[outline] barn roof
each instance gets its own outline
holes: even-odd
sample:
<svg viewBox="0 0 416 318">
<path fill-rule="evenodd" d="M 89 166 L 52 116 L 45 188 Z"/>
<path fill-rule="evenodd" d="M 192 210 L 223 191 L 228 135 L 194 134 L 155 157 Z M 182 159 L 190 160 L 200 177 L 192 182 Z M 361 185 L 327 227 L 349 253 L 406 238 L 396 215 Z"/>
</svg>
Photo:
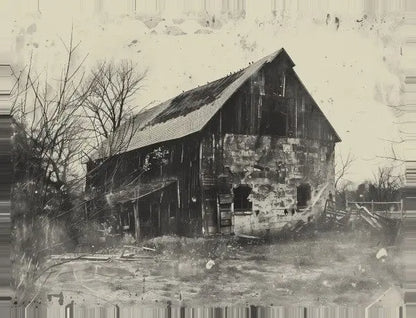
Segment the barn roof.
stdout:
<svg viewBox="0 0 416 318">
<path fill-rule="evenodd" d="M 202 130 L 209 121 L 222 107 L 227 101 L 246 81 L 266 64 L 271 62 L 280 55 L 284 54 L 288 57 L 293 67 L 295 64 L 283 48 L 263 58 L 244 69 L 212 82 L 185 92 L 152 108 L 143 111 L 135 115 L 134 122 L 137 130 L 132 138 L 126 151 L 137 149 L 162 142 L 181 138 Z M 331 126 L 337 139 L 340 140 L 339 136 Z"/>
</svg>

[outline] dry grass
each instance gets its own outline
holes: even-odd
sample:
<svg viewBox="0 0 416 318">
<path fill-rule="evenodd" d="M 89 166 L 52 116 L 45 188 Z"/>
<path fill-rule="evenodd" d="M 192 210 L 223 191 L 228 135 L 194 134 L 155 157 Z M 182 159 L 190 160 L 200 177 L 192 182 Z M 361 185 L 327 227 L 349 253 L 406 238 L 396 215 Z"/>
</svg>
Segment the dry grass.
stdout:
<svg viewBox="0 0 416 318">
<path fill-rule="evenodd" d="M 95 263 L 89 267 L 86 262 L 76 262 L 62 266 L 62 273 L 76 271 L 78 279 L 85 282 L 93 281 L 97 296 L 120 303 L 133 302 L 144 304 L 162 303 L 166 301 L 196 305 L 242 304 L 248 302 L 255 305 L 280 304 L 366 304 L 390 285 L 399 283 L 401 269 L 396 249 L 388 248 L 388 256 L 384 263 L 374 257 L 380 248 L 384 246 L 381 238 L 371 237 L 365 233 L 327 233 L 297 241 L 269 242 L 254 245 L 242 243 L 235 239 L 214 239 L 167 237 L 156 238 L 143 243 L 144 246 L 155 248 L 157 252 L 149 252 L 155 258 L 131 262 Z M 56 275 L 49 280 L 46 288 L 50 293 L 69 289 L 78 283 L 68 279 L 60 279 L 61 275 Z M 67 297 L 91 299 L 82 288 L 77 287 L 77 293 L 66 293 Z M 215 266 L 208 270 L 205 266 L 210 259 L 215 261 Z"/>
</svg>

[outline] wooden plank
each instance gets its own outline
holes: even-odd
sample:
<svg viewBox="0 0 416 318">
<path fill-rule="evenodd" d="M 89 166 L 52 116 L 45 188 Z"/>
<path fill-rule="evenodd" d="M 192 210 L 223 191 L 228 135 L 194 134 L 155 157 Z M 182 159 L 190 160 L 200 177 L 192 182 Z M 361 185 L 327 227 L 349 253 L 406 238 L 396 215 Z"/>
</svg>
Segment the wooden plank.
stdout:
<svg viewBox="0 0 416 318">
<path fill-rule="evenodd" d="M 51 259 L 58 260 L 68 260 L 66 261 L 75 260 L 80 260 L 99 261 L 106 261 L 110 260 L 113 256 L 107 255 L 84 255 L 80 256 L 68 255 L 51 255 Z"/>
<path fill-rule="evenodd" d="M 154 259 L 154 256 L 142 255 L 136 255 L 132 256 L 126 256 L 114 258 L 115 260 L 122 261 L 134 261 L 146 259 Z"/>
<path fill-rule="evenodd" d="M 363 207 L 362 206 L 362 211 L 364 211 L 367 215 L 379 228 L 383 228 L 378 219 L 379 219 L 376 215 L 370 212 L 367 208 Z"/>
<path fill-rule="evenodd" d="M 156 252 L 156 249 L 143 246 L 142 249 L 148 251 Z"/>
<path fill-rule="evenodd" d="M 376 229 L 378 229 L 383 228 L 380 225 L 372 220 L 371 219 L 371 218 L 365 215 L 360 215 L 360 217 L 366 221 L 369 225 Z"/>
<path fill-rule="evenodd" d="M 255 236 L 248 235 L 242 234 L 237 234 L 239 235 L 235 235 L 239 238 L 248 239 L 259 240 L 262 238 Z"/>
</svg>

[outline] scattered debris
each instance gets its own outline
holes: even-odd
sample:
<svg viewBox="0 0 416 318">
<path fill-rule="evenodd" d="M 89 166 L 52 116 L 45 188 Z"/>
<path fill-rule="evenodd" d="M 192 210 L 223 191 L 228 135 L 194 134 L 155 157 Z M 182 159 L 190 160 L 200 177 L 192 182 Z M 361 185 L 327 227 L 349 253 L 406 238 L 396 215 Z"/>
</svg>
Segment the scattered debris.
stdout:
<svg viewBox="0 0 416 318">
<path fill-rule="evenodd" d="M 153 257 L 151 256 L 138 255 L 132 254 L 133 255 L 128 254 L 126 255 L 125 255 L 121 258 L 114 258 L 115 260 L 122 261 L 136 261 L 146 259 L 153 259 Z"/>
<path fill-rule="evenodd" d="M 248 235 L 242 234 L 237 234 L 239 235 L 235 235 L 239 238 L 253 240 L 259 240 L 262 238 L 255 236 Z"/>
<path fill-rule="evenodd" d="M 109 261 L 112 257 L 108 255 L 90 255 L 86 254 L 88 255 L 81 255 L 77 256 L 71 255 L 51 255 L 51 259 L 56 260 L 64 261 L 79 260 L 99 261 Z"/>
<path fill-rule="evenodd" d="M 104 262 L 79 260 L 66 262 L 53 261 L 49 264 L 64 263 L 48 269 L 40 277 L 44 278 L 50 271 L 55 272 L 45 284 L 45 294 L 59 294 L 62 289 L 66 298 L 85 303 L 97 301 L 95 295 L 102 296 L 109 302 L 117 302 L 122 293 L 124 302 L 136 302 L 147 305 L 168 296 L 175 305 L 183 301 L 190 306 L 221 301 L 233 303 L 239 303 L 242 292 L 256 300 L 263 299 L 265 303 L 272 303 L 282 300 L 285 305 L 297 305 L 297 298 L 287 296 L 298 295 L 306 291 L 316 298 L 312 292 L 319 288 L 320 300 L 336 303 L 340 297 L 345 297 L 346 304 L 358 301 L 360 305 L 369 303 L 384 285 L 395 283 L 401 269 L 400 263 L 396 261 L 397 248 L 389 248 L 388 244 L 376 246 L 381 237 L 372 237 L 367 230 L 359 235 L 354 232 L 339 233 L 331 231 L 307 240 L 289 240 L 283 244 L 280 240 L 271 240 L 260 246 L 250 246 L 244 242 L 237 242 L 235 237 L 230 237 L 224 240 L 195 238 L 184 239 L 176 236 L 161 237 L 127 247 L 123 258 L 119 258 L 123 245 L 111 248 L 109 253 L 102 255 L 112 257 L 111 262 Z M 387 272 L 382 261 L 375 258 L 376 254 L 381 248 L 385 248 L 388 254 L 386 262 L 391 258 L 395 260 Z M 87 287 L 94 288 L 94 293 L 84 287 L 73 290 L 73 270 Z M 253 277 L 266 283 L 267 294 L 253 288 Z M 221 276 L 221 284 L 206 283 L 210 276 Z M 236 280 L 239 284 L 239 293 L 229 293 Z M 66 258 L 93 253 L 66 253 Z M 142 246 L 157 248 L 157 253 L 143 250 Z M 135 253 L 134 257 L 127 257 L 127 253 Z M 94 280 L 94 286 L 89 285 L 90 278 Z M 59 300 L 52 296 L 53 305 Z M 296 266 L 301 261 L 307 266 Z M 306 301 L 315 301 L 310 296 Z M 149 259 L 138 259 L 144 255 Z M 130 286 L 136 286 L 133 293 Z"/>
<path fill-rule="evenodd" d="M 142 250 L 156 252 L 156 250 L 152 248 L 146 247 L 141 247 L 129 245 L 124 245 L 121 254 L 118 258 L 115 259 L 125 261 L 131 261 L 143 259 L 152 259 L 153 257 L 154 256 L 144 255 L 139 255 L 133 252 L 125 253 L 126 250 L 131 249 L 138 250 Z"/>
<path fill-rule="evenodd" d="M 349 208 L 345 211 L 335 209 L 334 205 L 326 203 L 325 210 L 319 220 L 320 225 L 329 229 L 343 229 L 358 226 L 366 226 L 378 233 L 388 233 L 392 234 L 392 239 L 396 238 L 400 222 L 400 220 L 386 217 L 374 212 L 370 212 L 367 208 L 356 203 L 354 207 Z"/>
<path fill-rule="evenodd" d="M 378 232 L 390 233 L 393 242 L 397 236 L 397 235 L 401 221 L 400 219 L 389 218 L 378 214 L 374 212 L 370 212 L 366 207 L 356 204 L 356 212 L 358 219 L 360 219 L 374 230 Z"/>
<path fill-rule="evenodd" d="M 146 259 L 154 259 L 154 256 L 146 255 L 142 255 L 131 252 L 126 253 L 127 248 L 133 248 L 142 249 L 138 247 L 124 247 L 119 255 L 113 254 L 93 254 L 77 255 L 71 254 L 55 255 L 51 255 L 51 260 L 66 261 L 66 262 L 73 261 L 80 261 L 78 260 L 85 261 L 109 261 L 113 260 L 124 261 L 130 261 Z M 154 250 L 149 248 L 150 251 Z"/>
<path fill-rule="evenodd" d="M 156 249 L 148 247 L 143 246 L 143 247 L 136 246 L 132 245 L 124 245 L 123 247 L 124 251 L 126 249 L 133 249 L 149 251 L 156 252 Z"/>
<path fill-rule="evenodd" d="M 142 247 L 143 250 L 149 251 L 156 252 L 156 249 L 148 247 Z"/>
<path fill-rule="evenodd" d="M 386 256 L 388 255 L 386 249 L 384 248 L 382 248 L 377 252 L 376 257 L 379 260 L 384 257 L 388 257 Z"/>
<path fill-rule="evenodd" d="M 211 270 L 214 265 L 215 267 L 215 262 L 213 260 L 209 260 L 206 264 L 206 269 L 210 270 L 210 268 Z"/>
<path fill-rule="evenodd" d="M 123 245 L 124 248 L 131 248 L 136 249 L 140 249 L 142 248 L 137 246 L 131 245 Z"/>
<path fill-rule="evenodd" d="M 82 260 L 99 261 L 109 261 L 111 258 L 111 256 L 107 255 L 87 255 L 80 258 Z"/>
<path fill-rule="evenodd" d="M 275 290 L 276 292 L 280 292 L 288 294 L 291 294 L 292 293 L 291 290 L 290 290 L 286 288 L 276 288 Z"/>
</svg>

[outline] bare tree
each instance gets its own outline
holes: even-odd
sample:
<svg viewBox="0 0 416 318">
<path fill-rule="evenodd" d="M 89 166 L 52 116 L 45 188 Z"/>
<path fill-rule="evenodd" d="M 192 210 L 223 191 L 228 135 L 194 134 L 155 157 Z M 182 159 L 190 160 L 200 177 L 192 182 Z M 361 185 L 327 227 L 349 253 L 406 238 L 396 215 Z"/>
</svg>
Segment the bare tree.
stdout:
<svg viewBox="0 0 416 318">
<path fill-rule="evenodd" d="M 62 191 L 74 175 L 73 166 L 79 159 L 79 151 L 82 146 L 82 138 L 79 132 L 80 121 L 77 114 L 86 97 L 78 93 L 83 80 L 83 76 L 80 71 L 85 58 L 78 65 L 74 61 L 74 55 L 80 43 L 74 46 L 72 33 L 71 35 L 69 47 L 65 46 L 67 53 L 67 59 L 58 82 L 58 86 L 55 90 L 46 76 L 42 84 L 39 76 L 33 74 L 31 62 L 28 69 L 16 74 L 17 81 L 13 91 L 15 97 L 12 107 L 12 113 L 18 134 L 20 133 L 18 146 L 19 156 L 25 156 L 24 161 L 16 162 L 29 164 L 37 170 L 31 170 L 30 178 L 35 178 L 39 185 L 45 188 L 36 192 L 46 193 L 51 186 L 58 191 Z M 43 198 L 42 204 L 46 203 Z"/>
<path fill-rule="evenodd" d="M 118 64 L 103 62 L 91 71 L 91 76 L 84 82 L 84 89 L 81 95 L 86 97 L 83 106 L 85 118 L 89 124 L 86 130 L 86 135 L 91 137 L 90 147 L 94 150 L 94 154 L 100 157 L 109 157 L 126 149 L 138 128 L 134 120 L 135 107 L 133 104 L 135 95 L 142 87 L 146 72 L 139 73 L 130 61 L 123 61 Z"/>
<path fill-rule="evenodd" d="M 402 176 L 398 173 L 396 173 L 394 166 L 386 166 L 384 167 L 378 168 L 377 173 L 375 173 L 373 177 L 373 181 L 370 185 L 369 193 L 371 201 L 372 200 L 381 202 L 386 201 L 395 201 L 397 198 L 401 187 L 403 182 Z"/>
<path fill-rule="evenodd" d="M 340 154 L 339 155 L 339 162 L 335 167 L 336 171 L 335 172 L 335 184 L 334 184 L 336 192 L 340 192 L 340 186 L 341 180 L 343 180 L 347 174 L 355 160 L 354 156 L 353 156 L 350 151 L 345 158 Z M 343 182 L 347 185 L 348 183 Z"/>
<path fill-rule="evenodd" d="M 79 175 L 81 159 L 85 154 L 85 149 L 98 151 L 104 149 L 108 157 L 126 148 L 135 134 L 132 100 L 140 88 L 145 74 L 136 72 L 132 63 L 124 62 L 118 64 L 102 63 L 91 71 L 90 76 L 84 76 L 83 65 L 86 57 L 77 63 L 75 57 L 80 44 L 74 44 L 72 33 L 69 45 L 64 47 L 67 51 L 67 58 L 57 81 L 52 81 L 44 74 L 35 74 L 30 63 L 28 67 L 19 73 L 15 73 L 16 79 L 12 113 L 16 129 L 14 138 L 15 150 L 15 184 L 13 193 L 15 205 L 14 210 L 18 220 L 16 234 L 17 250 L 25 251 L 24 257 L 18 259 L 20 271 L 15 285 L 28 291 L 28 285 L 34 279 L 33 270 L 38 270 L 42 259 L 53 245 L 48 243 L 51 231 L 51 224 L 58 228 L 60 220 L 66 220 L 69 230 L 63 243 L 67 244 L 76 243 L 79 221 L 76 216 L 82 202 L 74 203 L 74 188 L 82 184 L 85 178 Z M 38 226 L 38 231 L 32 230 Z"/>
<path fill-rule="evenodd" d="M 14 186 L 12 191 L 13 215 L 16 230 L 15 234 L 16 250 L 24 252 L 23 257 L 19 260 L 24 275 L 17 278 L 16 286 L 26 289 L 31 280 L 30 276 L 37 267 L 42 256 L 40 250 L 48 246 L 49 225 L 66 211 L 70 211 L 73 205 L 73 199 L 71 189 L 76 173 L 76 167 L 79 161 L 79 155 L 83 140 L 79 133 L 79 117 L 77 113 L 84 101 L 84 96 L 78 93 L 83 81 L 83 75 L 81 71 L 85 58 L 79 63 L 75 63 L 75 55 L 80 43 L 74 45 L 72 33 L 68 46 L 64 45 L 67 52 L 67 58 L 57 83 L 50 81 L 47 76 L 38 75 L 33 71 L 31 61 L 28 67 L 19 73 L 15 72 L 16 82 L 13 92 L 12 114 L 15 128 L 14 143 Z M 68 212 L 65 216 L 73 216 Z"/>
</svg>

